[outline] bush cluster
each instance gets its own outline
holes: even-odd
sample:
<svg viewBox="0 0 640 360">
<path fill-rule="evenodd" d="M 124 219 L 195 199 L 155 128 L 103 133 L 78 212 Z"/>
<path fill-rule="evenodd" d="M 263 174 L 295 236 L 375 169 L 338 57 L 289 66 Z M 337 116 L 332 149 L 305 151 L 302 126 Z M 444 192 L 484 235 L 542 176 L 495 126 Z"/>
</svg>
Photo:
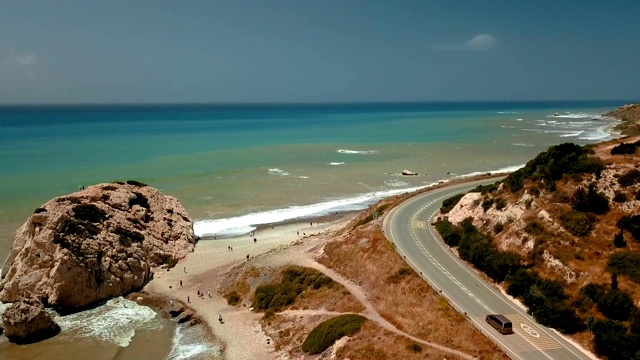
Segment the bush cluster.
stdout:
<svg viewBox="0 0 640 360">
<path fill-rule="evenodd" d="M 614 320 L 625 321 L 629 319 L 635 309 L 634 303 L 630 294 L 618 289 L 611 289 L 604 285 L 591 283 L 582 288 L 580 292 L 580 296 L 584 296 L 590 299 L 593 303 L 597 304 L 599 311 L 608 318 Z"/>
<path fill-rule="evenodd" d="M 570 233 L 575 236 L 587 236 L 591 231 L 595 225 L 596 221 L 596 217 L 591 213 L 585 213 L 577 211 L 573 209 L 561 214 L 559 219 L 563 227 Z"/>
<path fill-rule="evenodd" d="M 483 233 L 474 226 L 470 217 L 463 221 L 459 227 L 452 224 L 447 220 L 441 220 L 436 223 L 436 228 L 440 233 L 447 245 L 451 246 L 455 246 L 457 240 L 458 251 L 461 258 L 470 262 L 494 280 L 500 283 L 509 274 L 517 270 L 520 266 L 521 258 L 518 254 L 511 252 L 500 252 L 494 245 L 490 236 Z"/>
<path fill-rule="evenodd" d="M 93 223 L 100 223 L 108 217 L 106 212 L 93 204 L 77 204 L 73 208 L 74 217 L 79 220 L 87 221 Z"/>
<path fill-rule="evenodd" d="M 639 182 L 640 182 L 640 171 L 636 169 L 632 169 L 627 172 L 626 173 L 621 175 L 617 180 L 620 185 L 623 186 L 628 187 L 626 186 L 631 186 Z"/>
<path fill-rule="evenodd" d="M 238 304 L 241 300 L 242 299 L 240 295 L 237 291 L 234 290 L 228 293 L 224 296 L 227 301 L 228 304 L 232 306 L 234 306 Z"/>
<path fill-rule="evenodd" d="M 280 283 L 274 284 L 264 284 L 257 287 L 255 291 L 255 296 L 253 305 L 256 309 L 279 311 L 285 306 L 292 304 L 302 292 L 312 288 L 317 290 L 324 286 L 331 287 L 333 284 L 333 280 L 327 276 L 314 269 L 295 266 L 291 266 L 283 271 L 283 277 Z"/>
<path fill-rule="evenodd" d="M 640 241 L 640 215 L 636 215 L 634 216 L 625 216 L 618 220 L 617 225 L 621 230 L 629 231 L 634 239 Z"/>
<path fill-rule="evenodd" d="M 556 281 L 541 278 L 535 273 L 522 268 L 507 277 L 506 282 L 508 283 L 507 292 L 512 296 L 521 298 L 535 319 L 542 324 L 548 326 L 553 327 L 565 333 L 574 333 L 583 329 L 584 325 L 579 317 L 571 306 L 568 301 L 568 297 L 564 291 L 562 285 Z"/>
<path fill-rule="evenodd" d="M 604 214 L 609 211 L 609 205 L 607 197 L 602 193 L 597 191 L 595 184 L 591 183 L 586 190 L 582 185 L 577 188 L 571 198 L 572 207 L 577 211 L 584 212 L 591 212 L 597 214 Z"/>
<path fill-rule="evenodd" d="M 344 336 L 350 336 L 358 332 L 364 323 L 366 318 L 360 315 L 354 314 L 345 314 L 323 321 L 312 330 L 302 344 L 301 348 L 303 351 L 312 355 L 321 353 L 333 345 L 336 341 Z"/>
<path fill-rule="evenodd" d="M 590 147 L 586 146 L 582 147 L 572 143 L 566 143 L 550 147 L 547 151 L 539 154 L 522 168 L 509 175 L 503 182 L 511 191 L 519 191 L 524 185 L 524 180 L 543 181 L 550 185 L 561 178 L 566 174 L 581 174 L 583 173 L 594 174 L 599 178 L 601 171 L 605 169 L 605 165 L 598 157 L 591 155 L 592 151 Z"/>
<path fill-rule="evenodd" d="M 612 148 L 611 152 L 610 150 L 611 155 L 619 155 L 619 154 L 623 155 L 625 154 L 632 155 L 636 153 L 637 149 L 640 145 L 640 141 L 637 141 L 633 143 L 622 143 Z"/>
<path fill-rule="evenodd" d="M 607 265 L 607 271 L 618 274 L 627 276 L 631 280 L 636 283 L 640 284 L 640 253 L 629 250 L 621 250 L 610 255 Z"/>
<path fill-rule="evenodd" d="M 443 214 L 447 213 L 453 209 L 453 208 L 460 200 L 464 195 L 464 194 L 460 193 L 462 194 L 457 194 L 451 197 L 444 200 L 440 209 L 440 212 Z"/>
</svg>

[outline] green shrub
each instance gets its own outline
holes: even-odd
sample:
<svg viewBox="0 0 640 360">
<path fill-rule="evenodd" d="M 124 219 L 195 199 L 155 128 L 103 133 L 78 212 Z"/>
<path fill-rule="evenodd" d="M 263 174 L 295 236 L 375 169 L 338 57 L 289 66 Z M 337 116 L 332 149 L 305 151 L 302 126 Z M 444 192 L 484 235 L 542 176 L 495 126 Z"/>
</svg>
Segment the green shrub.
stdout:
<svg viewBox="0 0 640 360">
<path fill-rule="evenodd" d="M 525 226 L 524 231 L 529 234 L 532 235 L 538 235 L 543 234 L 545 230 L 543 225 L 537 220 L 535 219 L 531 219 Z"/>
<path fill-rule="evenodd" d="M 625 230 L 629 231 L 634 239 L 640 241 L 640 215 L 633 216 L 625 216 L 618 220 L 617 225 L 621 230 Z"/>
<path fill-rule="evenodd" d="M 273 284 L 264 284 L 256 287 L 253 307 L 262 310 L 266 310 L 271 309 L 275 311 L 279 311 L 285 306 L 293 304 L 299 295 L 303 292 L 311 288 L 317 290 L 324 286 L 329 287 L 333 286 L 333 280 L 327 276 L 314 269 L 295 266 L 290 266 L 283 271 L 281 283 Z"/>
<path fill-rule="evenodd" d="M 129 246 L 133 243 L 139 243 L 143 242 L 145 238 L 144 235 L 138 232 L 125 229 L 126 228 L 118 227 L 113 232 L 118 235 L 120 244 L 124 246 Z"/>
<path fill-rule="evenodd" d="M 555 181 L 560 179 L 566 174 L 579 174 L 583 173 L 594 174 L 599 178 L 601 171 L 605 168 L 605 164 L 598 158 L 592 155 L 592 149 L 587 146 L 581 147 L 575 144 L 569 143 L 565 143 L 556 146 L 552 146 L 545 152 L 539 154 L 522 168 L 510 174 L 503 182 L 512 192 L 520 190 L 523 186 L 525 180 L 539 181 L 543 180 L 548 184 L 551 191 Z"/>
<path fill-rule="evenodd" d="M 168 269 L 170 269 L 176 266 L 178 262 L 178 260 L 172 256 L 170 255 L 168 255 L 165 259 L 164 264 L 166 264 Z"/>
<path fill-rule="evenodd" d="M 225 299 L 226 299 L 228 304 L 232 306 L 234 306 L 238 304 L 241 300 L 242 299 L 240 295 L 237 291 L 234 290 L 229 293 L 225 295 Z"/>
<path fill-rule="evenodd" d="M 93 204 L 78 204 L 73 207 L 73 211 L 75 219 L 87 221 L 93 223 L 99 223 L 106 219 L 107 219 L 107 213 L 103 210 Z"/>
<path fill-rule="evenodd" d="M 627 201 L 628 199 L 626 193 L 616 190 L 614 193 L 613 201 L 619 203 L 623 203 Z"/>
<path fill-rule="evenodd" d="M 563 227 L 570 233 L 575 236 L 587 236 L 591 231 L 595 225 L 596 219 L 594 215 L 590 213 L 585 213 L 579 212 L 575 210 L 570 210 L 560 215 L 560 221 Z"/>
<path fill-rule="evenodd" d="M 265 311 L 264 316 L 263 314 L 264 319 L 269 319 L 274 317 L 275 316 L 275 312 L 271 309 L 269 309 Z"/>
<path fill-rule="evenodd" d="M 591 328 L 594 335 L 594 344 L 596 353 L 602 357 L 610 359 L 637 359 L 636 355 L 640 348 L 640 340 L 637 335 L 628 332 L 628 328 L 622 323 L 618 321 L 606 320 L 597 320 Z"/>
<path fill-rule="evenodd" d="M 498 234 L 504 230 L 504 225 L 501 223 L 496 223 L 494 226 L 494 230 L 495 234 Z"/>
<path fill-rule="evenodd" d="M 126 183 L 127 184 L 139 187 L 144 187 L 148 186 L 147 184 L 134 180 L 127 180 Z"/>
<path fill-rule="evenodd" d="M 501 211 L 502 210 L 506 207 L 507 203 L 504 197 L 499 197 L 495 199 L 495 207 L 496 209 Z"/>
<path fill-rule="evenodd" d="M 453 209 L 453 208 L 460 200 L 464 195 L 465 194 L 458 194 L 444 200 L 440 209 L 441 213 L 443 214 L 447 213 Z"/>
<path fill-rule="evenodd" d="M 38 207 L 40 208 L 36 208 L 34 212 L 34 214 L 43 213 L 41 212 L 45 212 L 48 211 L 44 208 Z"/>
<path fill-rule="evenodd" d="M 624 275 L 634 282 L 640 284 L 640 253 L 629 250 L 624 250 L 612 254 L 609 258 L 607 265 L 607 271 L 621 275 Z"/>
<path fill-rule="evenodd" d="M 503 281 L 506 276 L 520 268 L 521 257 L 517 254 L 512 252 L 500 252 L 493 244 L 491 237 L 479 231 L 472 223 L 472 218 L 467 218 L 461 222 L 461 237 L 459 242 L 458 249 L 461 258 L 470 262 L 480 270 L 497 282 Z"/>
<path fill-rule="evenodd" d="M 620 155 L 618 154 L 627 155 L 632 155 L 636 153 L 637 149 L 640 145 L 640 141 L 636 141 L 638 142 L 630 143 L 622 143 L 614 147 L 610 150 L 611 155 Z"/>
<path fill-rule="evenodd" d="M 588 186 L 587 190 L 581 186 L 576 189 L 571 199 L 572 206 L 576 211 L 585 212 L 591 212 L 597 214 L 603 214 L 609 211 L 609 206 L 607 197 L 602 193 L 597 191 L 595 184 L 593 183 Z"/>
<path fill-rule="evenodd" d="M 415 353 L 421 353 L 423 349 L 422 346 L 415 342 L 410 342 L 407 346 L 407 348 L 410 352 Z"/>
<path fill-rule="evenodd" d="M 494 203 L 494 198 L 488 197 L 484 199 L 482 203 L 482 207 L 485 212 L 491 208 L 491 207 Z"/>
<path fill-rule="evenodd" d="M 482 194 L 482 195 L 486 195 L 491 193 L 497 189 L 498 184 L 499 186 L 499 182 L 497 182 L 493 184 L 483 185 L 479 185 L 475 188 L 468 192 L 478 192 Z"/>
<path fill-rule="evenodd" d="M 358 332 L 364 323 L 366 318 L 360 315 L 354 314 L 344 314 L 324 321 L 314 328 L 309 334 L 300 347 L 303 351 L 312 355 L 321 353 L 333 345 L 336 341 L 344 336 L 350 336 Z"/>
<path fill-rule="evenodd" d="M 118 187 L 113 185 L 106 185 L 102 187 L 102 190 L 109 191 L 113 191 L 118 189 Z"/>
<path fill-rule="evenodd" d="M 631 186 L 639 182 L 640 182 L 640 171 L 636 169 L 631 169 L 633 170 L 630 170 L 624 174 L 620 175 L 617 180 L 620 185 L 626 187 Z"/>
<path fill-rule="evenodd" d="M 447 220 L 441 220 L 435 223 L 435 227 L 447 245 L 453 247 L 458 246 L 459 242 L 461 238 L 461 232 L 459 228 Z"/>
<path fill-rule="evenodd" d="M 623 248 L 627 246 L 627 244 L 624 238 L 624 233 L 623 235 L 624 230 L 622 230 L 614 236 L 614 240 L 613 243 L 615 247 L 619 248 Z"/>
<path fill-rule="evenodd" d="M 608 318 L 614 320 L 624 321 L 628 320 L 635 307 L 631 296 L 626 292 L 619 290 L 611 290 L 613 291 L 608 291 L 600 298 L 596 302 L 600 311 Z"/>
</svg>

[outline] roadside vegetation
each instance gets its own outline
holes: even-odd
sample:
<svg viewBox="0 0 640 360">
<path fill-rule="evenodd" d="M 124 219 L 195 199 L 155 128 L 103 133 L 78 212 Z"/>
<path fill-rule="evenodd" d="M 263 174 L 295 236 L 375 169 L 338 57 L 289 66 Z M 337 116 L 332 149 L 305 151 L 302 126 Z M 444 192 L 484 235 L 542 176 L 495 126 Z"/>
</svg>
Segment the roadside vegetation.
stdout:
<svg viewBox="0 0 640 360">
<path fill-rule="evenodd" d="M 456 248 L 459 255 L 506 289 L 507 293 L 519 299 L 537 321 L 572 336 L 604 359 L 640 359 L 640 311 L 635 302 L 640 296 L 640 218 L 636 201 L 640 199 L 640 161 L 636 155 L 640 140 L 629 144 L 580 146 L 573 144 L 563 144 L 550 147 L 490 190 L 474 189 L 484 195 L 481 205 L 485 212 L 494 206 L 498 199 L 506 200 L 505 208 L 519 206 L 525 214 L 521 219 L 493 224 L 485 218 L 475 222 L 484 224 L 482 229 L 475 228 L 470 217 L 455 225 L 447 220 L 454 215 L 443 216 L 435 225 L 445 243 Z M 448 214 L 460 199 L 460 195 L 449 198 L 442 214 Z"/>
<path fill-rule="evenodd" d="M 322 322 L 311 331 L 301 346 L 301 350 L 312 355 L 319 354 L 333 345 L 335 341 L 345 336 L 350 336 L 358 332 L 366 320 L 366 318 L 357 314 L 346 314 L 337 316 Z"/>
</svg>

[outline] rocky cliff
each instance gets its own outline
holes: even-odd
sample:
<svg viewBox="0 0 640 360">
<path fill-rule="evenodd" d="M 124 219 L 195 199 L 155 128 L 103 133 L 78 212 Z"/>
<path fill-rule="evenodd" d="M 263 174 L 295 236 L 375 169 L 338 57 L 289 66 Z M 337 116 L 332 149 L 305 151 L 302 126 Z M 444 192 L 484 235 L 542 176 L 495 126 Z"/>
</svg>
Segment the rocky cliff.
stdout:
<svg viewBox="0 0 640 360">
<path fill-rule="evenodd" d="M 37 208 L 32 216 L 17 231 L 11 252 L 2 269 L 0 287 L 0 302 L 13 302 L 22 297 L 36 297 L 44 304 L 66 311 L 73 311 L 111 297 L 122 295 L 141 288 L 152 276 L 152 267 L 173 263 L 193 251 L 195 242 L 192 222 L 183 206 L 175 198 L 162 194 L 152 187 L 133 181 L 127 183 L 99 184 L 70 195 L 56 198 Z"/>
<path fill-rule="evenodd" d="M 616 126 L 615 130 L 621 131 L 622 134 L 627 135 L 640 135 L 640 104 L 628 104 L 604 115 L 606 116 L 618 119 L 622 121 L 621 125 Z"/>
</svg>

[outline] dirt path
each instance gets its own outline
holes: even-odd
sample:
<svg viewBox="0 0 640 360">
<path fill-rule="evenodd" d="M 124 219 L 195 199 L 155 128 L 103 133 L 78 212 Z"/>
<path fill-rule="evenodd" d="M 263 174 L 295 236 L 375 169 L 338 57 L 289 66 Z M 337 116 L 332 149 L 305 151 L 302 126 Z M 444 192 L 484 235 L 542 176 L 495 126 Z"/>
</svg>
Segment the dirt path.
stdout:
<svg viewBox="0 0 640 360">
<path fill-rule="evenodd" d="M 329 268 L 328 268 L 312 259 L 309 254 L 302 255 L 293 259 L 296 265 L 309 267 L 320 271 L 342 285 L 365 306 L 365 310 L 359 314 L 377 323 L 382 327 L 401 336 L 408 338 L 418 343 L 426 345 L 455 355 L 465 359 L 476 359 L 465 353 L 459 351 L 439 344 L 426 341 L 406 333 L 398 329 L 379 314 L 362 289 L 356 284 Z M 331 312 L 323 310 L 288 310 L 279 314 L 286 315 L 340 315 L 344 313 Z"/>
</svg>

